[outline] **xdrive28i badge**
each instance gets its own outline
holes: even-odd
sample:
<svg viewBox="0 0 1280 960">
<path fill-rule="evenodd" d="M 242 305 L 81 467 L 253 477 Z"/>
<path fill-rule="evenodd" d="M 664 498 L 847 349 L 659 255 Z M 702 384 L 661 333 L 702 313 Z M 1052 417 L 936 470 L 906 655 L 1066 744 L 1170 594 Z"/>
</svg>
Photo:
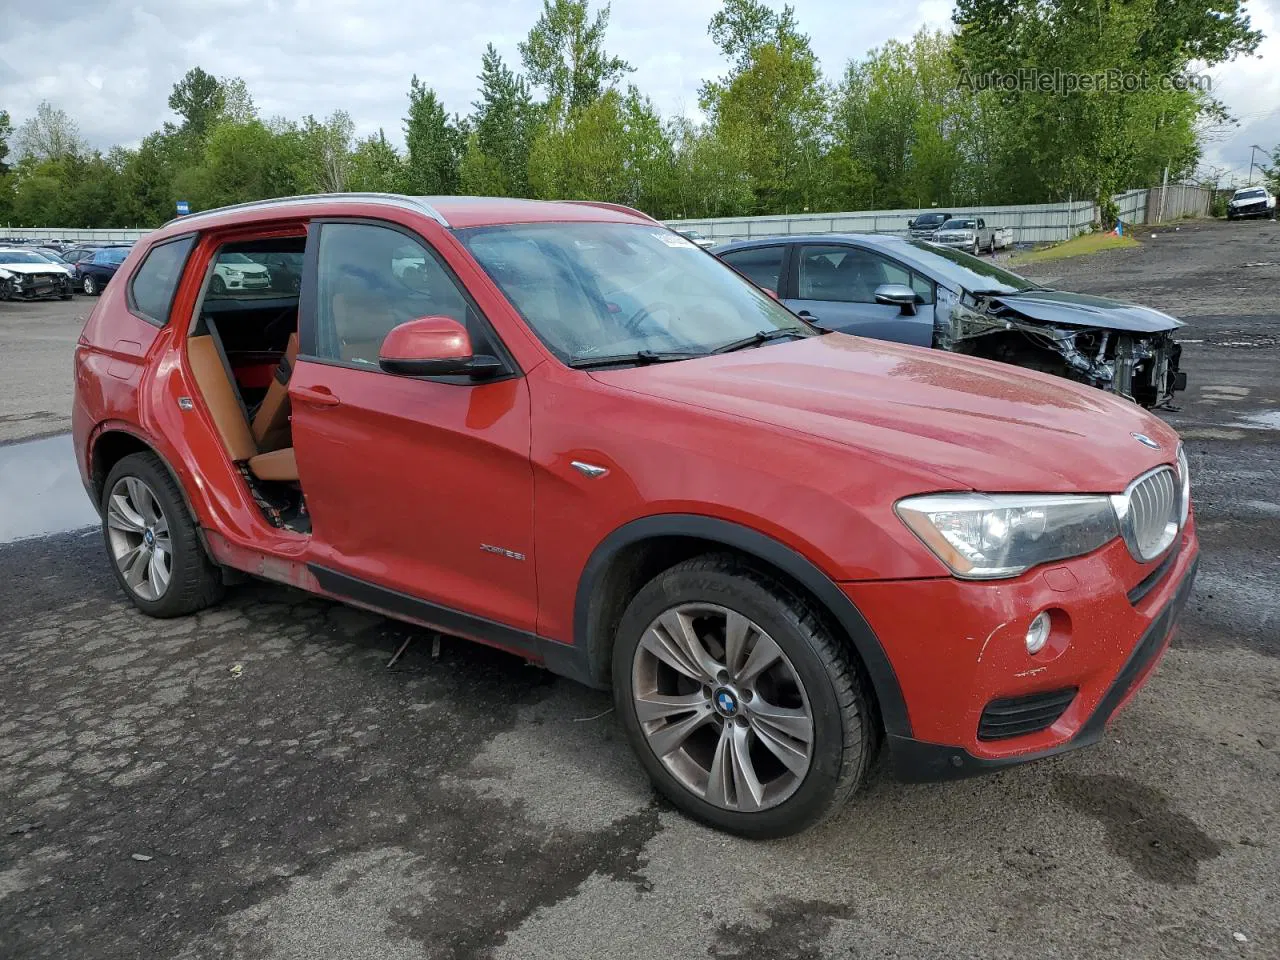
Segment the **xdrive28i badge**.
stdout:
<svg viewBox="0 0 1280 960">
<path fill-rule="evenodd" d="M 1160 443 L 1145 435 L 1140 433 L 1135 432 L 1131 434 L 1132 438 L 1152 449 L 1160 450 L 1161 446 Z"/>
</svg>

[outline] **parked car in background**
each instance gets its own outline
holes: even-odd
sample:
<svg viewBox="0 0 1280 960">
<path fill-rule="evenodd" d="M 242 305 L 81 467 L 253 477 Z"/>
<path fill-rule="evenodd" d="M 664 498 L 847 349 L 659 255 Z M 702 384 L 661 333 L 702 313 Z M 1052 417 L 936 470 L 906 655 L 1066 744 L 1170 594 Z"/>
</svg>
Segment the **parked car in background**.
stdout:
<svg viewBox="0 0 1280 960">
<path fill-rule="evenodd" d="M 737 242 L 712 251 L 746 276 L 777 295 L 798 314 L 833 330 L 993 359 L 1054 374 L 1118 394 L 1149 408 L 1169 403 L 1176 391 L 1185 389 L 1186 375 L 1180 369 L 1181 347 L 1173 338 L 1182 322 L 1152 309 L 1103 298 L 1049 290 L 980 258 L 933 243 L 879 235 L 818 235 Z"/>
<path fill-rule="evenodd" d="M 689 228 L 674 228 L 675 233 L 679 234 L 702 248 L 709 248 L 715 245 L 715 241 L 708 238 L 695 229 Z"/>
<path fill-rule="evenodd" d="M 1228 203 L 1227 212 L 1228 220 L 1258 217 L 1276 218 L 1277 200 L 1264 186 L 1237 189 Z"/>
<path fill-rule="evenodd" d="M 943 211 L 931 211 L 920 215 L 908 222 L 908 232 L 911 239 L 929 240 L 933 238 L 937 231 L 945 222 L 951 218 L 951 213 Z"/>
<path fill-rule="evenodd" d="M 79 288 L 85 295 L 92 296 L 99 295 L 115 274 L 130 252 L 130 246 L 108 246 L 94 249 L 91 255 L 78 260 L 75 267 Z"/>
<path fill-rule="evenodd" d="M 71 300 L 74 290 L 74 273 L 66 264 L 56 263 L 48 256 L 34 248 L 18 247 L 0 248 L 0 267 L 11 275 L 9 298 L 26 300 L 59 298 Z"/>
<path fill-rule="evenodd" d="M 12 299 L 15 291 L 14 281 L 17 275 L 0 267 L 0 301 L 4 301 Z"/>
<path fill-rule="evenodd" d="M 82 242 L 67 247 L 60 254 L 63 260 L 74 269 L 78 263 L 84 260 L 92 259 L 94 252 L 112 244 L 93 242 Z"/>
<path fill-rule="evenodd" d="M 618 721 L 650 779 L 680 810 L 720 828 L 759 838 L 791 834 L 821 820 L 858 792 L 883 748 L 895 773 L 909 780 L 948 780 L 1090 745 L 1161 659 L 1191 588 L 1199 555 L 1187 462 L 1175 430 L 1134 404 L 1041 374 L 819 330 L 648 216 L 613 204 L 348 194 L 246 204 L 182 217 L 143 239 L 86 323 L 74 356 L 73 444 L 85 488 L 100 511 L 105 563 L 132 604 L 152 617 L 185 616 L 217 602 L 236 570 L 493 645 L 613 694 Z M 269 248 L 306 254 L 299 297 L 208 300 L 217 259 Z M 951 252 L 893 242 L 922 256 L 902 278 L 934 292 L 923 266 Z M 423 265 L 396 273 L 410 243 Z M 884 294 L 914 307 L 911 285 Z M 838 269 L 850 246 L 822 258 Z"/>
<path fill-rule="evenodd" d="M 933 242 L 946 247 L 965 250 L 975 256 L 979 255 L 982 251 L 994 252 L 995 248 L 994 230 L 988 226 L 984 217 L 956 217 L 948 220 L 939 227 L 933 238 Z"/>
<path fill-rule="evenodd" d="M 272 286 L 271 277 L 267 267 L 243 252 L 229 252 L 218 258 L 214 266 L 214 274 L 211 280 L 209 293 L 214 296 L 228 296 L 240 293 L 266 291 Z"/>
</svg>

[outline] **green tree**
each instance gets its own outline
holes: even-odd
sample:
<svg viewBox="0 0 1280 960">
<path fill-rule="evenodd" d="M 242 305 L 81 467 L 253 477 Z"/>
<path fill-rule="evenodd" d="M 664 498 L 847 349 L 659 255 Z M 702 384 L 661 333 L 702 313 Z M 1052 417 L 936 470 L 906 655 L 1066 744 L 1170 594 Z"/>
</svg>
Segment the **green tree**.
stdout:
<svg viewBox="0 0 1280 960">
<path fill-rule="evenodd" d="M 0 110 L 0 177 L 9 173 L 9 167 L 7 160 L 9 153 L 9 140 L 13 133 L 13 126 L 9 115 L 7 111 Z"/>
<path fill-rule="evenodd" d="M 435 93 L 414 75 L 411 81 L 409 110 L 405 120 L 405 135 L 407 151 L 405 178 L 405 189 L 412 193 L 421 195 L 452 194 L 457 192 L 459 180 L 459 165 L 465 137 L 456 121 L 451 121 Z"/>
<path fill-rule="evenodd" d="M 302 164 L 297 173 L 300 187 L 305 193 L 335 193 L 347 190 L 350 177 L 351 146 L 354 133 L 354 122 L 345 111 L 337 110 L 322 122 L 309 115 L 303 119 L 298 131 Z"/>
<path fill-rule="evenodd" d="M 17 130 L 15 139 L 18 159 L 23 160 L 61 160 L 87 151 L 87 146 L 80 135 L 78 127 L 66 112 L 43 100 L 38 106 L 35 114 L 23 122 Z"/>
<path fill-rule="evenodd" d="M 396 192 L 400 190 L 404 175 L 402 158 L 387 139 L 381 128 L 376 135 L 372 135 L 358 142 L 351 154 L 348 187 L 352 191 L 373 192 Z"/>
<path fill-rule="evenodd" d="M 189 70 L 179 82 L 175 84 L 168 100 L 168 107 L 182 118 L 182 130 L 197 138 L 203 138 L 221 117 L 226 104 L 226 91 L 218 79 L 197 66 Z"/>
<path fill-rule="evenodd" d="M 543 11 L 519 49 L 530 83 L 545 90 L 547 102 L 552 113 L 561 117 L 589 106 L 634 68 L 626 61 L 605 51 L 603 43 L 610 16 L 610 7 L 607 3 L 591 18 L 588 0 L 543 0 Z"/>
<path fill-rule="evenodd" d="M 824 189 L 822 155 L 828 140 L 830 91 L 826 88 L 808 37 L 800 32 L 790 5 L 776 13 L 756 0 L 727 0 L 724 9 L 712 20 L 710 32 L 734 64 L 729 75 L 703 85 L 699 98 L 715 136 L 724 141 L 742 143 L 755 197 L 754 212 L 798 212 L 811 206 Z"/>
<path fill-rule="evenodd" d="M 1200 153 L 1196 122 L 1223 111 L 1210 95 L 1194 90 L 1163 89 L 1160 78 L 1187 72 L 1195 61 L 1209 66 L 1255 51 L 1261 35 L 1252 28 L 1240 0 L 1129 0 L 1125 3 L 1081 4 L 1072 0 L 958 0 L 953 19 L 958 28 L 955 58 L 965 77 L 1015 73 L 1021 68 L 1051 65 L 1066 75 L 1091 76 L 1115 69 L 1119 74 L 1148 79 L 1149 87 L 1140 90 L 1078 89 L 1071 91 L 1031 89 L 999 90 L 992 98 L 1000 109 L 1002 135 L 985 174 L 990 182 L 1006 185 L 1004 200 L 1042 200 L 1079 196 L 1105 197 L 1124 187 L 1155 182 L 1166 166 L 1173 177 L 1191 172 Z"/>
<path fill-rule="evenodd" d="M 461 187 L 466 193 L 500 196 L 527 196 L 529 192 L 528 174 L 529 154 L 538 121 L 538 113 L 524 80 L 507 67 L 493 45 L 489 43 L 482 58 L 479 100 L 473 103 L 472 130 L 461 165 Z"/>
<path fill-rule="evenodd" d="M 116 199 L 111 226 L 155 227 L 174 215 L 176 200 L 190 198 L 174 196 L 173 169 L 170 162 L 164 135 L 159 131 L 145 137 L 137 150 L 127 152 L 121 167 L 121 192 Z"/>
</svg>

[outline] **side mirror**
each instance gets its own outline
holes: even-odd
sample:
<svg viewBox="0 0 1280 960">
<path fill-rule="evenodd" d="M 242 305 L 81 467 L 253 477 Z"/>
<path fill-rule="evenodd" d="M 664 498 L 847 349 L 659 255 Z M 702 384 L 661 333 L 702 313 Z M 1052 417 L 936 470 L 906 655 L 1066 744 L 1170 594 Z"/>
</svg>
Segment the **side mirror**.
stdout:
<svg viewBox="0 0 1280 960">
<path fill-rule="evenodd" d="M 874 295 L 875 303 L 885 305 L 898 306 L 903 315 L 912 316 L 916 314 L 917 295 L 910 287 L 902 284 L 884 284 L 876 288 Z"/>
<path fill-rule="evenodd" d="M 404 376 L 435 376 L 467 374 L 477 378 L 491 374 L 500 369 L 500 362 L 495 357 L 475 356 L 469 336 L 464 326 L 452 317 L 434 316 L 412 320 L 393 328 L 383 341 L 379 354 L 379 365 L 384 372 Z"/>
</svg>

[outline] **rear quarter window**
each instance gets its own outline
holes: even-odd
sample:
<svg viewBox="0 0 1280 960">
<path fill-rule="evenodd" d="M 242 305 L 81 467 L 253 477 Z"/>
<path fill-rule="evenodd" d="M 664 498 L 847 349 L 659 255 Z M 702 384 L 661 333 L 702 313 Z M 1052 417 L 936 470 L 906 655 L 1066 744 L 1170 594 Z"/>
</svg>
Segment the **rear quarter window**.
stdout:
<svg viewBox="0 0 1280 960">
<path fill-rule="evenodd" d="M 194 241 L 194 234 L 158 245 L 149 252 L 134 274 L 128 289 L 128 299 L 131 312 L 162 327 L 168 320 L 173 296 L 184 269 L 189 251 Z"/>
</svg>

